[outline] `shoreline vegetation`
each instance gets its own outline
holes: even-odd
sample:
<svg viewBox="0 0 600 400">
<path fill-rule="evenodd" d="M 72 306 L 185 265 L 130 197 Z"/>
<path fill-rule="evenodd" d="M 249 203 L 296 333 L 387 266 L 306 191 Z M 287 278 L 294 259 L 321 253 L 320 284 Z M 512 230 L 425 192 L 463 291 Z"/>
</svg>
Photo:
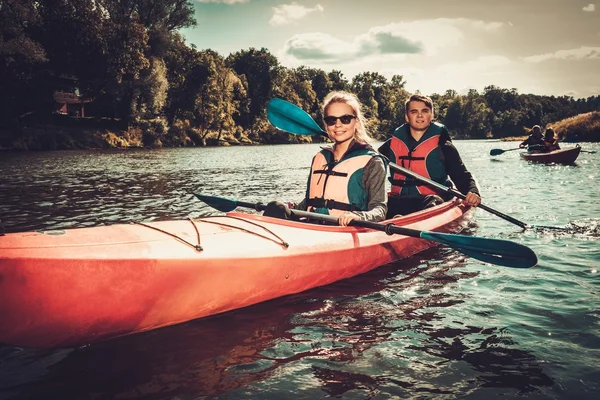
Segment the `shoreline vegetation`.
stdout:
<svg viewBox="0 0 600 400">
<path fill-rule="evenodd" d="M 278 131 L 270 125 L 265 114 L 267 102 L 273 98 L 281 98 L 299 106 L 320 123 L 322 117 L 319 105 L 327 93 L 334 90 L 345 90 L 355 93 L 363 105 L 370 133 L 377 140 L 385 140 L 404 119 L 404 102 L 409 96 L 403 75 L 386 76 L 368 70 L 348 79 L 338 70 L 326 71 L 305 66 L 287 68 L 266 48 L 243 49 L 225 56 L 209 49 L 200 50 L 186 43 L 179 29 L 196 25 L 192 0 L 165 0 L 153 3 L 150 13 L 145 2 L 131 1 L 126 8 L 121 0 L 103 0 L 99 8 L 95 2 L 25 2 L 18 7 L 0 6 L 0 91 L 4 100 L 0 112 L 0 150 L 43 150 L 247 145 L 321 142 L 322 138 L 297 136 Z M 599 117 L 600 95 L 579 99 L 568 96 L 542 96 L 489 85 L 481 91 L 473 89 L 462 95 L 450 89 L 441 94 L 424 93 L 434 100 L 436 120 L 446 125 L 455 139 L 497 139 L 525 136 L 532 126 L 553 127 L 563 137 L 579 141 L 600 141 Z"/>
<path fill-rule="evenodd" d="M 183 144 L 173 145 L 167 142 L 163 143 L 160 139 L 144 130 L 144 126 L 137 126 L 122 130 L 118 121 L 105 120 L 93 118 L 72 118 L 65 116 L 54 116 L 55 121 L 23 128 L 17 133 L 0 128 L 0 151 L 52 150 L 128 149 L 197 146 L 196 142 L 186 136 Z M 561 142 L 600 142 L 600 112 L 590 112 L 561 120 L 541 128 L 553 128 Z M 192 134 L 202 147 L 227 146 L 247 146 L 265 144 L 309 143 L 326 141 L 317 137 L 291 135 L 280 131 L 276 134 L 272 134 L 269 142 L 254 140 L 243 134 L 234 136 L 226 134 L 219 137 L 216 133 L 210 132 L 203 137 L 192 129 L 180 136 Z M 523 127 L 525 135 L 501 137 L 500 141 L 524 141 L 527 137 L 531 128 Z M 452 136 L 456 139 L 477 139 L 466 135 L 458 137 Z M 480 139 L 494 139 L 491 135 Z"/>
</svg>

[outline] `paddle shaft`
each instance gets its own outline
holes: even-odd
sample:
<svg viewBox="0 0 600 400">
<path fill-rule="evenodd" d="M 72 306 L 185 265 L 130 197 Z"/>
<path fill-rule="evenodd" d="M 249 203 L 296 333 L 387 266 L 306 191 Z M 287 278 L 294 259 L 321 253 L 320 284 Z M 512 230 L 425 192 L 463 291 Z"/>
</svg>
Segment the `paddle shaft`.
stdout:
<svg viewBox="0 0 600 400">
<path fill-rule="evenodd" d="M 384 232 L 389 235 L 396 234 L 418 238 L 444 244 L 475 259 L 494 264 L 518 268 L 527 268 L 533 266 L 537 263 L 537 257 L 533 251 L 527 247 L 510 241 L 496 239 L 482 238 L 412 229 L 398 226 L 391 223 L 381 223 L 359 220 L 351 220 L 350 225 Z M 194 196 L 217 210 L 224 212 L 229 212 L 240 206 L 254 209 L 258 211 L 264 210 L 268 207 L 261 203 L 251 203 L 227 199 L 219 197 L 194 193 Z M 314 220 L 339 225 L 339 220 L 335 216 L 299 210 L 289 210 L 296 217 L 304 217 Z"/>
<path fill-rule="evenodd" d="M 446 186 L 417 174 L 412 171 L 390 162 L 389 164 L 390 168 L 397 170 L 405 174 L 423 182 L 437 189 L 442 192 L 450 193 L 454 196 L 464 200 L 466 196 L 460 192 L 450 187 Z M 478 207 L 510 222 L 519 226 L 525 230 L 528 226 L 527 224 L 512 217 L 498 211 L 481 203 L 478 206 Z"/>
<path fill-rule="evenodd" d="M 523 149 L 520 147 L 516 148 L 514 148 L 505 150 L 501 149 L 492 149 L 490 152 L 491 155 L 498 155 L 502 154 L 506 152 L 517 150 Z"/>
<path fill-rule="evenodd" d="M 385 232 L 389 234 L 400 234 L 417 238 L 421 238 L 422 232 L 418 230 L 396 226 L 391 224 L 384 224 L 361 220 L 353 220 L 348 224 L 351 226 L 362 227 Z M 297 217 L 306 218 L 323 221 L 334 225 L 338 225 L 338 218 L 334 216 L 330 215 L 311 212 L 293 209 L 290 209 L 291 213 Z M 266 205 L 259 203 L 253 203 L 241 201 L 236 201 L 238 206 L 254 209 L 258 211 L 263 211 L 266 209 Z"/>
</svg>

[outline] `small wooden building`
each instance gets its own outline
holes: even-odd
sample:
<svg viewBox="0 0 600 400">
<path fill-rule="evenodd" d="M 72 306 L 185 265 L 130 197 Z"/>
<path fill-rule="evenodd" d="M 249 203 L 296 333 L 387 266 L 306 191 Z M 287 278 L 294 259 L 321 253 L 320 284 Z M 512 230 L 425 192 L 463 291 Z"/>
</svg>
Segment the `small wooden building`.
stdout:
<svg viewBox="0 0 600 400">
<path fill-rule="evenodd" d="M 93 101 L 80 95 L 77 85 L 77 78 L 75 77 L 65 75 L 61 75 L 58 79 L 59 88 L 54 93 L 55 113 L 63 115 L 68 115 L 74 117 L 81 118 L 85 117 L 85 104 Z"/>
<path fill-rule="evenodd" d="M 92 100 L 84 98 L 76 93 L 61 91 L 56 91 L 54 94 L 55 110 L 58 114 L 67 115 L 75 117 L 85 117 L 85 108 L 84 104 L 89 102 Z"/>
</svg>

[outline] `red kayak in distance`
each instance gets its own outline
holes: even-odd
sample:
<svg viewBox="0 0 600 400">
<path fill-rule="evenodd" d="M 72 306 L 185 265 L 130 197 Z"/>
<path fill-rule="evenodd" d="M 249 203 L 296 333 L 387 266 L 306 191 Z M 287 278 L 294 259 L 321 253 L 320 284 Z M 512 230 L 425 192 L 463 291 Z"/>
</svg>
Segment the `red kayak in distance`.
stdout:
<svg viewBox="0 0 600 400">
<path fill-rule="evenodd" d="M 0 343 L 27 348 L 50 348 L 73 347 L 176 324 L 232 310 L 328 284 L 364 273 L 382 265 L 411 256 L 436 244 L 431 241 L 359 227 L 328 226 L 289 221 L 252 214 L 231 212 L 225 215 L 195 219 L 6 234 L 0 237 Z M 468 208 L 457 199 L 426 210 L 391 220 L 396 225 L 423 230 L 452 233 L 460 232 L 468 222 L 464 215 Z"/>
<path fill-rule="evenodd" d="M 556 150 L 551 152 L 543 153 L 520 153 L 521 157 L 528 161 L 542 163 L 573 164 L 578 157 L 581 151 L 581 147 L 578 146 L 573 148 Z"/>
</svg>

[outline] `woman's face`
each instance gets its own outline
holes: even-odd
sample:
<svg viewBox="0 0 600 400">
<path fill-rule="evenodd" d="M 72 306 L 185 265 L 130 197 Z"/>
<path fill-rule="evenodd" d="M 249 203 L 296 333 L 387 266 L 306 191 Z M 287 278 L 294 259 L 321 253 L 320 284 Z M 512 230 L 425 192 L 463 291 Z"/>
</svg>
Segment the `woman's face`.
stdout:
<svg viewBox="0 0 600 400">
<path fill-rule="evenodd" d="M 342 143 L 352 139 L 356 131 L 356 126 L 357 122 L 353 108 L 349 104 L 336 102 L 328 105 L 325 111 L 324 119 L 328 135 L 331 139 L 337 143 Z"/>
</svg>

